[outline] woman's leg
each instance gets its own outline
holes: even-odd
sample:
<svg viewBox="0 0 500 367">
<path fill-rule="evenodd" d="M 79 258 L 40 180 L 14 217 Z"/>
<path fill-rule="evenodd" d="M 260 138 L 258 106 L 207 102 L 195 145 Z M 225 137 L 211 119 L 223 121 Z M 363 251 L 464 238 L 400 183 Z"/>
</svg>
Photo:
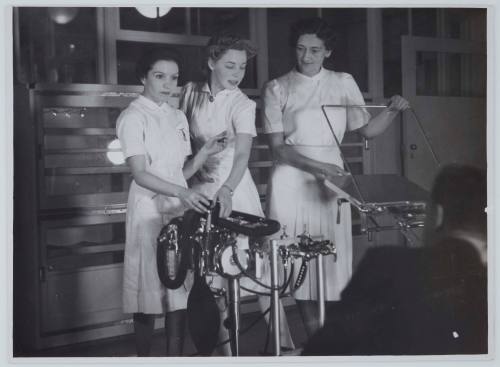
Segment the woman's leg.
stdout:
<svg viewBox="0 0 500 367">
<path fill-rule="evenodd" d="M 167 356 L 182 356 L 183 352 L 185 330 L 186 320 L 186 310 L 179 310 L 175 311 L 166 313 L 165 318 L 166 347 L 166 352 Z"/>
<path fill-rule="evenodd" d="M 299 312 L 306 330 L 307 336 L 309 339 L 319 328 L 319 319 L 318 302 L 309 300 L 295 300 L 298 307 Z"/>
<path fill-rule="evenodd" d="M 136 345 L 137 355 L 141 357 L 150 355 L 152 337 L 154 329 L 154 325 L 155 315 L 151 314 L 137 313 L 133 314 L 134 329 Z"/>
</svg>

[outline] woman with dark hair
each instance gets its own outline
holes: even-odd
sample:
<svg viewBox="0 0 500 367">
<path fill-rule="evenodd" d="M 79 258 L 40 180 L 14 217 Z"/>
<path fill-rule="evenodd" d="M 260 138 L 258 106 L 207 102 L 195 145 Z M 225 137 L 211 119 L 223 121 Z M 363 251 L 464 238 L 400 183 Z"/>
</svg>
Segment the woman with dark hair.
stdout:
<svg viewBox="0 0 500 367">
<path fill-rule="evenodd" d="M 321 105 L 364 105 L 363 97 L 353 77 L 349 74 L 325 69 L 322 62 L 334 52 L 335 34 L 330 25 L 321 18 L 301 19 L 293 25 L 290 38 L 291 47 L 295 49 L 296 67 L 286 74 L 267 83 L 263 91 L 264 105 L 262 111 L 263 122 L 275 163 L 269 180 L 267 202 L 267 215 L 285 225 L 289 235 L 294 238 L 306 230 L 311 236 L 322 236 L 336 244 L 338 256 L 336 263 L 332 255 L 324 257 L 324 271 L 326 275 L 325 297 L 327 301 L 337 301 L 352 272 L 352 242 L 350 205 L 338 205 L 337 196 L 324 185 L 325 178 L 342 188 L 350 179 L 344 168 L 339 149 L 321 109 Z M 382 133 L 391 123 L 397 114 L 408 107 L 408 102 L 400 96 L 392 96 L 388 107 L 372 118 L 364 108 L 348 108 L 335 115 L 332 123 L 337 140 L 341 142 L 346 130 L 355 130 L 367 139 Z M 311 260 L 309 264 L 307 276 L 302 286 L 293 292 L 308 335 L 312 335 L 318 326 L 317 307 L 316 260 Z"/>
<path fill-rule="evenodd" d="M 220 203 L 220 216 L 227 217 L 234 210 L 264 217 L 257 189 L 248 169 L 248 163 L 253 137 L 256 136 L 255 115 L 256 103 L 248 98 L 238 87 L 245 76 L 247 61 L 256 54 L 256 49 L 250 42 L 237 35 L 226 33 L 220 33 L 211 37 L 206 47 L 208 72 L 207 82 L 198 83 L 190 82 L 183 87 L 180 100 L 180 109 L 186 113 L 195 151 L 200 148 L 208 139 L 222 132 L 227 132 L 228 144 L 225 150 L 210 157 L 205 163 L 199 174 L 194 176 L 190 183 L 193 189 Z M 283 318 L 282 333 L 283 347 L 294 348 L 285 318 Z M 215 288 L 227 288 L 226 282 L 220 277 L 214 277 L 210 285 Z M 259 299 L 259 306 L 263 312 L 270 306 L 270 298 L 262 295 Z M 270 268 L 265 260 L 261 281 L 269 283 Z M 241 278 L 242 286 L 255 289 L 256 285 L 247 278 Z M 227 338 L 227 331 L 221 327 L 221 338 Z M 230 350 L 226 348 L 223 353 L 228 354 Z M 266 291 L 260 287 L 259 291 Z M 281 305 L 282 316 L 284 311 Z"/>
<path fill-rule="evenodd" d="M 158 275 L 156 260 L 156 239 L 163 225 L 167 223 L 174 217 L 181 215 L 187 209 L 193 209 L 199 212 L 205 212 L 209 204 L 208 198 L 203 194 L 187 188 L 186 179 L 192 176 L 210 156 L 224 149 L 226 143 L 223 135 L 216 135 L 205 143 L 191 160 L 185 160 L 191 153 L 188 124 L 184 113 L 168 105 L 168 98 L 176 90 L 179 71 L 177 58 L 169 51 L 162 49 L 156 49 L 144 54 L 137 65 L 137 75 L 144 88 L 142 94 L 132 102 L 118 117 L 116 130 L 124 156 L 133 176 L 128 198 L 126 224 L 126 240 L 124 260 L 123 291 L 123 309 L 125 313 L 133 313 L 137 352 L 140 357 L 149 355 L 156 314 L 165 314 L 165 326 L 167 338 L 167 355 L 181 355 L 182 351 L 187 297 L 187 292 L 184 287 L 174 290 L 163 288 Z"/>
</svg>

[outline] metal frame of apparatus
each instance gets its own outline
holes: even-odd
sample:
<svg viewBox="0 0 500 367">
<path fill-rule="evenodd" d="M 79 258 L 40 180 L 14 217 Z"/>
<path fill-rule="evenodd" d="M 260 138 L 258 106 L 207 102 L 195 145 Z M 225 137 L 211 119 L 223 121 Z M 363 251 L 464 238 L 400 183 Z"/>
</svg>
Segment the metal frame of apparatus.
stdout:
<svg viewBox="0 0 500 367">
<path fill-rule="evenodd" d="M 361 229 L 362 233 L 367 233 L 370 240 L 373 232 L 377 232 L 391 230 L 398 230 L 402 233 L 409 243 L 414 245 L 417 239 L 411 234 L 411 229 L 424 226 L 426 199 L 424 196 L 417 200 L 413 201 L 399 198 L 395 201 L 375 202 L 367 202 L 364 197 L 357 178 L 353 175 L 349 165 L 340 148 L 340 144 L 334 132 L 332 124 L 326 112 L 326 108 L 342 108 L 347 110 L 349 108 L 369 108 L 382 109 L 388 107 L 385 105 L 348 105 L 333 104 L 320 106 L 333 137 L 337 146 L 346 169 L 351 176 L 356 197 L 346 192 L 329 181 L 325 180 L 325 185 L 338 194 L 340 200 L 346 201 L 353 205 L 359 211 L 361 218 Z M 411 107 L 407 110 L 410 112 L 420 131 L 436 165 L 439 166 L 440 162 L 430 142 L 429 138 L 415 112 Z M 395 221 L 394 226 L 381 226 L 376 222 L 375 216 L 385 213 L 391 214 Z M 403 185 L 416 187 L 417 186 L 407 180 L 401 183 Z M 369 175 L 376 179 L 376 175 Z M 371 227 L 368 223 L 372 223 Z"/>
</svg>

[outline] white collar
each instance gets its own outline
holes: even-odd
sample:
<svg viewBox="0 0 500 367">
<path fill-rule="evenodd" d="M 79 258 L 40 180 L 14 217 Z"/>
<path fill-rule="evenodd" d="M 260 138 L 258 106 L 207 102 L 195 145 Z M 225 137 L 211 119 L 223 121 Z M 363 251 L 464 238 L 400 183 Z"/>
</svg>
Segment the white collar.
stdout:
<svg viewBox="0 0 500 367">
<path fill-rule="evenodd" d="M 447 236 L 450 237 L 456 238 L 470 243 L 475 248 L 479 255 L 482 262 L 485 263 L 487 262 L 486 255 L 487 239 L 481 234 L 468 231 L 464 230 L 452 230 Z"/>
<path fill-rule="evenodd" d="M 299 77 L 309 81 L 318 81 L 324 78 L 326 71 L 327 70 L 322 67 L 321 67 L 318 73 L 313 76 L 308 76 L 304 74 L 299 72 L 296 67 L 293 70 L 294 73 Z"/>
<path fill-rule="evenodd" d="M 157 103 L 146 97 L 141 94 L 137 99 L 136 101 L 140 104 L 152 110 L 159 110 L 170 111 L 173 109 L 168 103 L 162 102 L 159 106 Z"/>
<path fill-rule="evenodd" d="M 237 86 L 236 88 L 229 90 L 231 89 L 224 89 L 220 91 L 214 95 L 212 96 L 216 97 L 219 95 L 223 96 L 227 96 L 233 93 L 237 93 L 239 90 L 239 88 Z M 212 95 L 208 82 L 205 82 L 202 86 L 201 91 L 210 95 Z"/>
</svg>

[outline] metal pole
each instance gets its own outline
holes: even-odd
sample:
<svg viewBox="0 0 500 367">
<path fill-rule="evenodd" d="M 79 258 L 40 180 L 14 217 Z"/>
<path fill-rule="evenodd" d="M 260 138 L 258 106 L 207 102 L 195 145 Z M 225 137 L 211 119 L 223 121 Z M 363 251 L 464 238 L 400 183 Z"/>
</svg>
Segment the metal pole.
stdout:
<svg viewBox="0 0 500 367">
<path fill-rule="evenodd" d="M 230 342 L 232 354 L 234 356 L 239 356 L 239 328 L 240 314 L 239 310 L 240 298 L 240 287 L 238 278 L 230 278 L 228 282 L 229 284 L 230 311 L 231 328 L 230 331 Z"/>
<path fill-rule="evenodd" d="M 324 282 L 323 259 L 323 255 L 319 254 L 317 257 L 317 274 L 318 294 L 318 298 L 319 320 L 319 327 L 323 327 L 325 322 L 325 303 L 324 286 Z"/>
<path fill-rule="evenodd" d="M 281 344 L 280 339 L 280 329 L 279 320 L 280 318 L 279 309 L 278 268 L 278 240 L 270 240 L 271 250 L 271 288 L 272 286 L 271 297 L 272 326 L 274 345 L 274 355 L 279 357 L 280 353 L 280 348 Z"/>
</svg>

